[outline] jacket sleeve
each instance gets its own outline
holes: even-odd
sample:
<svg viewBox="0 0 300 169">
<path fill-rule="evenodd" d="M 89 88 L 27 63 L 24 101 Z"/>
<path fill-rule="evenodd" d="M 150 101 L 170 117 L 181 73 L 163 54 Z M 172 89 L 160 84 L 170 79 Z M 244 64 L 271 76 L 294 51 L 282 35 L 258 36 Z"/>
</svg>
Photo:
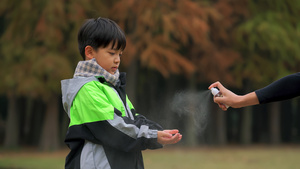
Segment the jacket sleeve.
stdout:
<svg viewBox="0 0 300 169">
<path fill-rule="evenodd" d="M 109 100 L 103 90 L 99 89 L 97 85 L 93 85 L 93 83 L 88 83 L 82 87 L 73 101 L 72 110 L 70 113 L 71 120 L 69 129 L 74 128 L 79 128 L 80 132 L 77 133 L 82 136 L 82 138 L 98 144 L 100 144 L 124 151 L 138 151 L 148 149 L 153 149 L 160 148 L 163 146 L 157 142 L 157 138 L 158 124 L 149 121 L 145 118 L 136 118 L 132 119 L 122 115 L 121 111 L 112 105 L 110 100 Z"/>
</svg>

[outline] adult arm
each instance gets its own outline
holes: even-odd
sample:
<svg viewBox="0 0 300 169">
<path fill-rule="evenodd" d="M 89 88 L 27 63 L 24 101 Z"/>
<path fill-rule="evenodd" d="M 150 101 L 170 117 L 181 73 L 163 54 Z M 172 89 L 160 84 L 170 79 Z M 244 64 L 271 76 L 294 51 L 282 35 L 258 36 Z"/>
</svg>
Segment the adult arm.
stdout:
<svg viewBox="0 0 300 169">
<path fill-rule="evenodd" d="M 284 77 L 278 80 L 263 88 L 247 94 L 245 95 L 237 95 L 224 87 L 220 82 L 216 82 L 210 85 L 209 88 L 210 89 L 213 87 L 218 87 L 223 96 L 224 97 L 215 97 L 214 100 L 223 110 L 227 110 L 227 108 L 223 105 L 225 104 L 231 107 L 236 108 L 244 107 L 254 105 L 272 102 L 284 100 L 300 96 L 300 72 L 293 74 Z"/>
<path fill-rule="evenodd" d="M 293 98 L 299 96 L 300 96 L 300 72 L 299 72 L 284 77 L 280 79 L 261 89 L 256 90 L 255 92 L 258 98 L 260 104 L 278 101 L 280 101 Z"/>
</svg>

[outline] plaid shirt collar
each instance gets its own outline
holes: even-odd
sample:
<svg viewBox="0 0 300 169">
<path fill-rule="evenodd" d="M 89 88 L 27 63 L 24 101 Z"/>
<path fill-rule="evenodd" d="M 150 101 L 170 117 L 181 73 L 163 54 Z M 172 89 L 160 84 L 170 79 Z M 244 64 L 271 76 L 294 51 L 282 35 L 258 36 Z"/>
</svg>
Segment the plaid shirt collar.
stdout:
<svg viewBox="0 0 300 169">
<path fill-rule="evenodd" d="M 117 83 L 119 78 L 119 71 L 118 69 L 114 75 L 113 75 L 108 72 L 99 65 L 94 58 L 93 59 L 84 61 L 79 61 L 79 62 L 75 70 L 74 77 L 81 76 L 85 77 L 96 76 L 102 76 L 106 79 L 105 80 L 116 86 Z"/>
</svg>

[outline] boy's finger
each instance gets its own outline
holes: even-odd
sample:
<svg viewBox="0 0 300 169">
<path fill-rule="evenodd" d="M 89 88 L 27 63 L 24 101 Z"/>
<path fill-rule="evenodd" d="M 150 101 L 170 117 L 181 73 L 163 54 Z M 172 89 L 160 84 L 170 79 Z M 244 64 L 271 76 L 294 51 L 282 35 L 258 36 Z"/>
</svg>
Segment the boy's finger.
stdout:
<svg viewBox="0 0 300 169">
<path fill-rule="evenodd" d="M 179 132 L 179 130 L 175 129 L 173 130 L 167 130 L 167 132 L 171 134 L 175 134 Z"/>
<path fill-rule="evenodd" d="M 178 133 L 175 135 L 174 142 L 175 143 L 176 143 L 180 141 L 182 137 L 182 135 Z"/>
<path fill-rule="evenodd" d="M 171 138 L 172 136 L 173 135 L 167 132 L 161 132 L 163 133 L 162 136 L 162 137 L 166 137 Z"/>
<path fill-rule="evenodd" d="M 169 138 L 169 141 L 173 142 L 177 140 L 179 137 L 178 133 L 173 136 L 171 137 L 173 138 Z"/>
<path fill-rule="evenodd" d="M 171 138 L 172 136 L 173 135 L 164 131 L 158 131 L 157 136 L 159 138 Z"/>
</svg>

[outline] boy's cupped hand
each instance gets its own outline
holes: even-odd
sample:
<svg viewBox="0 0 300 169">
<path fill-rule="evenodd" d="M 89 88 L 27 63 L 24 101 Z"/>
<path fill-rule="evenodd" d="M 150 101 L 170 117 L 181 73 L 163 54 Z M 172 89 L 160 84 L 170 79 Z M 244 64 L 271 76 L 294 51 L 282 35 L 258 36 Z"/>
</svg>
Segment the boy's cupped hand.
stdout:
<svg viewBox="0 0 300 169">
<path fill-rule="evenodd" d="M 163 145 L 170 144 L 175 144 L 181 140 L 182 138 L 182 136 L 177 129 L 173 129 L 175 130 L 168 130 L 158 131 L 157 135 L 157 139 L 158 143 L 159 143 Z"/>
</svg>

